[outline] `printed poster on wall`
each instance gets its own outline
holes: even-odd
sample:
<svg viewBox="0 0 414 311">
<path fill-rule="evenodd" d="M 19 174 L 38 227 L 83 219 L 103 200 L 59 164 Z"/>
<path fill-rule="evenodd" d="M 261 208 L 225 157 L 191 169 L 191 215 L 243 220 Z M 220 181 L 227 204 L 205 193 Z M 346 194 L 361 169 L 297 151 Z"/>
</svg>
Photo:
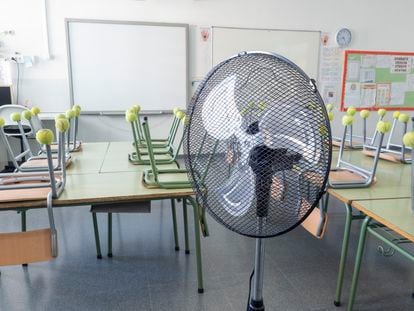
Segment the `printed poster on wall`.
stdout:
<svg viewBox="0 0 414 311">
<path fill-rule="evenodd" d="M 353 106 L 359 109 L 378 109 L 382 108 L 394 110 L 414 110 L 414 53 L 400 52 L 359 51 L 350 51 L 345 51 L 344 69 L 342 83 L 341 110 L 346 110 L 347 107 Z"/>
</svg>

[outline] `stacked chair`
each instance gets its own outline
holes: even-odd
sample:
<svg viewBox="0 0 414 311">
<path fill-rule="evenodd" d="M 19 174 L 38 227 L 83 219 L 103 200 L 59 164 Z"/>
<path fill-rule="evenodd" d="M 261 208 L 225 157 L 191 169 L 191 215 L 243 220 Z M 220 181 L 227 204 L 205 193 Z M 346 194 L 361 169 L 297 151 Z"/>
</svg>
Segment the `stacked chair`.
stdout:
<svg viewBox="0 0 414 311">
<path fill-rule="evenodd" d="M 179 128 L 180 122 L 185 117 L 185 113 L 177 108 L 174 109 L 174 115 L 168 137 L 165 139 L 152 139 L 150 144 L 148 144 L 145 138 L 144 130 L 141 124 L 139 112 L 140 112 L 140 106 L 133 106 L 132 108 L 126 111 L 126 119 L 131 125 L 134 140 L 133 144 L 135 151 L 129 154 L 129 160 L 132 164 L 139 165 L 150 165 L 149 153 L 148 149 L 152 147 L 152 153 L 154 154 L 154 158 L 157 164 L 169 164 L 174 163 L 179 164 L 176 160 L 183 141 L 183 137 L 180 138 L 177 148 L 174 147 L 174 142 Z M 143 119 L 147 122 L 147 117 Z"/>
<path fill-rule="evenodd" d="M 153 139 L 150 134 L 147 117 L 141 125 L 140 116 L 140 107 L 136 105 L 127 110 L 125 114 L 126 121 L 130 124 L 133 138 L 133 147 L 134 151 L 128 155 L 129 160 L 132 164 L 146 166 L 143 172 L 143 182 L 146 187 L 155 188 L 180 189 L 191 188 L 191 184 L 188 178 L 187 171 L 178 167 L 177 156 L 182 146 L 184 133 L 180 138 L 177 147 L 173 147 L 180 125 L 185 126 L 187 118 L 184 112 L 177 108 L 174 108 L 170 131 L 167 138 L 159 139 Z M 93 208 L 91 209 L 94 226 L 95 237 L 98 259 L 102 258 L 97 218 L 96 214 L 100 212 L 107 213 L 108 219 L 108 257 L 113 257 L 112 246 L 112 213 L 121 211 L 113 210 L 105 210 Z M 175 250 L 179 251 L 176 209 L 175 199 L 171 199 L 171 203 L 175 246 Z M 189 254 L 187 207 L 186 199 L 183 199 L 183 210 L 185 241 L 185 253 Z M 177 168 L 164 169 L 162 165 L 176 163 Z M 206 235 L 207 229 L 205 222 L 202 220 Z M 195 204 L 194 200 L 191 204 Z"/>
<path fill-rule="evenodd" d="M 356 135 L 354 130 L 354 126 L 352 123 L 349 127 L 345 136 L 345 147 L 351 149 L 362 149 L 367 139 L 366 134 L 366 118 L 370 115 L 368 110 L 364 110 L 369 114 L 365 116 L 365 113 L 361 114 L 361 118 L 363 119 L 363 124 L 362 135 Z M 332 146 L 340 147 L 344 137 L 333 137 L 332 142 Z M 355 107 L 352 106 L 346 109 L 346 115 L 354 117 L 357 111 Z M 328 118 L 332 121 L 334 116 L 333 113 L 333 106 L 329 104 L 326 107 L 328 111 Z"/>
<path fill-rule="evenodd" d="M 389 136 L 388 137 L 386 145 L 382 149 L 380 154 L 380 158 L 388 161 L 407 164 L 411 163 L 411 147 L 405 146 L 402 142 L 402 138 L 407 132 L 408 123 L 410 118 L 408 114 L 402 113 L 396 110 L 393 114 L 393 121 Z M 363 153 L 368 156 L 375 156 L 376 146 L 371 144 L 366 144 Z M 399 125 L 401 126 L 401 132 L 396 134 L 396 130 Z M 400 141 L 400 144 L 396 144 L 392 142 L 394 139 Z M 397 135 L 400 135 L 400 139 L 396 138 Z"/>
<path fill-rule="evenodd" d="M 354 113 L 343 116 L 342 123 L 344 127 L 341 143 L 339 147 L 338 159 L 335 168 L 331 170 L 328 180 L 327 187 L 334 188 L 361 188 L 371 186 L 375 181 L 375 176 L 385 134 L 390 131 L 391 127 L 390 123 L 381 119 L 378 121 L 376 129 L 378 139 L 376 141 L 376 148 L 372 165 L 370 170 L 365 169 L 347 161 L 343 158 L 347 142 L 346 138 L 349 133 L 354 121 Z M 328 219 L 327 208 L 330 194 L 326 193 L 324 198 L 321 199 L 319 208 L 314 209 L 308 219 L 303 223 L 303 227 L 317 238 L 322 238 L 325 232 Z M 364 122 L 364 128 L 363 141 L 367 141 L 366 134 L 366 120 L 369 116 L 369 112 L 363 110 L 360 115 Z M 331 116 L 328 117 L 332 120 Z"/>
<path fill-rule="evenodd" d="M 38 115 L 40 111 L 38 108 L 27 109 L 26 107 L 14 105 L 7 105 L 0 107 L 0 115 L 5 121 L 5 126 L 18 126 L 20 138 L 22 139 L 22 149 L 20 153 L 16 154 L 11 145 L 10 139 L 16 135 L 9 135 L 3 129 L 3 134 L 5 138 L 5 145 L 10 158 L 11 159 L 16 170 L 22 172 L 32 172 L 41 171 L 47 168 L 46 151 L 44 146 L 39 145 L 40 152 L 36 155 L 32 149 L 28 139 L 34 136 L 34 133 L 43 128 Z M 64 162 L 67 167 L 71 162 L 71 157 L 69 152 L 79 150 L 79 147 L 72 149 L 73 143 L 69 144 L 64 154 L 61 153 L 57 143 L 51 143 L 51 153 L 57 153 L 57 156 L 53 154 L 53 163 L 55 170 L 61 170 L 60 164 Z M 66 119 L 66 115 L 61 114 L 55 119 Z M 70 139 L 70 129 L 65 134 L 68 142 Z M 29 128 L 31 131 L 25 131 L 24 126 Z M 9 119 L 5 114 L 11 112 Z M 77 125 L 77 121 L 73 121 L 72 124 Z M 80 115 L 80 107 L 77 114 Z M 71 125 L 71 119 L 67 120 Z M 73 119 L 77 120 L 77 117 Z"/>
<path fill-rule="evenodd" d="M 382 120 L 377 123 L 376 131 L 379 135 L 379 139 L 377 141 L 376 150 L 371 170 L 366 170 L 351 163 L 344 160 L 345 138 L 347 132 L 354 121 L 354 116 L 347 115 L 343 117 L 342 122 L 344 126 L 343 139 L 340 148 L 336 168 L 331 171 L 328 182 L 328 186 L 332 188 L 352 188 L 369 187 L 375 180 L 375 175 L 385 134 L 391 130 L 391 123 Z"/>
<path fill-rule="evenodd" d="M 16 265 L 51 260 L 56 257 L 58 253 L 57 238 L 57 232 L 54 221 L 53 212 L 53 199 L 57 199 L 64 189 L 66 177 L 64 158 L 60 158 L 59 171 L 53 163 L 51 147 L 54 137 L 53 132 L 47 129 L 39 129 L 36 134 L 36 140 L 45 148 L 45 158 L 48 165 L 42 170 L 27 172 L 20 172 L 0 174 L 0 202 L 16 202 L 31 201 L 35 200 L 44 201 L 47 208 L 49 223 L 49 228 L 36 230 L 26 231 L 24 227 L 23 232 L 3 233 L 0 234 L 0 246 L 1 250 L 0 259 L 0 265 Z M 69 126 L 68 120 L 64 119 L 56 120 L 56 126 L 58 133 L 58 147 L 61 153 L 65 154 L 65 136 Z M 7 143 L 7 139 L 3 129 L 6 122 L 4 118 L 0 118 L 0 139 Z"/>
</svg>

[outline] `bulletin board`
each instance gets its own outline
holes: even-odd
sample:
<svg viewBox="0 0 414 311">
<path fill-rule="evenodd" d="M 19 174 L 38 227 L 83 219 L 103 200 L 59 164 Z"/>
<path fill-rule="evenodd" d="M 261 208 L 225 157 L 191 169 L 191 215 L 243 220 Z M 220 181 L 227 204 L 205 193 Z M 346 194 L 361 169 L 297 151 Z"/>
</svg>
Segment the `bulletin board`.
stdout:
<svg viewBox="0 0 414 311">
<path fill-rule="evenodd" d="M 341 111 L 345 111 L 347 107 L 352 106 L 358 109 L 365 109 L 376 110 L 382 108 L 389 110 L 414 110 L 414 53 L 402 52 L 364 51 L 346 50 L 344 56 L 344 65 L 342 82 L 341 103 Z"/>
</svg>

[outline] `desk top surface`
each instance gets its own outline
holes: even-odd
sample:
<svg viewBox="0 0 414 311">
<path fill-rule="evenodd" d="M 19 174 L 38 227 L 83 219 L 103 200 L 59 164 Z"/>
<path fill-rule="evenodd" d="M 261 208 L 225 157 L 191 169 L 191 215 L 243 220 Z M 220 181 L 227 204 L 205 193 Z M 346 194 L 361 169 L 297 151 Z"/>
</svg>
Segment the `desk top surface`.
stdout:
<svg viewBox="0 0 414 311">
<path fill-rule="evenodd" d="M 377 200 L 399 198 L 411 198 L 411 165 L 394 163 L 380 159 L 378 164 L 376 176 L 376 183 L 366 188 L 338 189 L 328 189 L 329 193 L 343 202 L 348 203 L 359 200 Z M 352 151 L 344 151 L 344 160 L 365 169 L 370 169 L 373 163 L 373 159 L 362 154 L 361 150 L 354 150 Z M 334 152 L 332 155 L 332 167 L 335 167 L 338 157 L 338 153 Z"/>
<path fill-rule="evenodd" d="M 414 214 L 411 208 L 411 199 L 386 199 L 384 200 L 375 200 L 353 201 L 352 206 L 357 209 L 396 232 L 402 236 L 414 242 Z"/>
<path fill-rule="evenodd" d="M 110 203 L 121 202 L 132 202 L 151 199 L 178 198 L 187 196 L 193 194 L 193 189 L 164 189 L 154 188 L 150 189 L 145 187 L 142 181 L 143 177 L 143 170 L 150 166 L 136 166 L 129 163 L 127 156 L 128 152 L 132 152 L 132 144 L 129 142 L 116 142 L 106 143 L 84 143 L 80 152 L 72 153 L 72 164 L 67 168 L 66 188 L 58 199 L 53 201 L 55 206 L 76 205 L 84 205 Z M 0 208 L 10 209 L 17 208 L 32 208 L 45 206 L 45 200 L 43 201 L 33 201 L 14 203 L 1 203 Z M 175 164 L 165 165 L 162 168 L 176 168 Z"/>
</svg>

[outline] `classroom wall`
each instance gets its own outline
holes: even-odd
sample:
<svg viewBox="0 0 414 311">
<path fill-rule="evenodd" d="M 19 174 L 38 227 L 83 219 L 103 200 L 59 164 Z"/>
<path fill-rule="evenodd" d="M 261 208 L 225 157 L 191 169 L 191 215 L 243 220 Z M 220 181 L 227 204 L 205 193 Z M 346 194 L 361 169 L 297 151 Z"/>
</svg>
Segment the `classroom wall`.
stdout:
<svg viewBox="0 0 414 311">
<path fill-rule="evenodd" d="M 349 27 L 353 32 L 352 49 L 414 51 L 414 43 L 411 24 L 414 2 L 409 0 L 389 1 L 367 0 L 334 0 L 263 0 L 259 1 L 247 0 L 147 0 L 143 1 L 125 0 L 47 0 L 51 61 L 39 58 L 35 66 L 23 69 L 19 101 L 22 105 L 28 100 L 32 105 L 43 99 L 65 102 L 69 106 L 64 18 L 83 18 L 188 23 L 192 25 L 249 27 L 260 28 L 320 30 L 333 33 L 341 27 Z M 15 29 L 16 35 L 5 40 L 9 51 L 17 50 L 26 54 L 34 53 L 44 58 L 48 54 L 45 45 L 45 34 L 42 27 L 43 20 L 42 5 L 45 0 L 2 0 L 2 8 L 0 12 L 0 30 Z M 122 117 L 95 117 L 82 118 L 82 139 L 91 141 L 112 139 L 120 140 L 129 139 L 130 135 L 129 130 Z M 190 76 L 194 78 L 200 74 L 200 64 L 196 63 L 197 48 L 195 44 L 199 34 L 195 27 L 191 27 L 190 34 Z M 151 117 L 153 126 L 157 128 L 160 136 L 167 134 L 169 123 L 166 116 Z M 335 132 L 338 133 L 340 119 L 338 115 L 334 124 Z M 0 154 L 0 159 L 5 156 Z"/>
</svg>

